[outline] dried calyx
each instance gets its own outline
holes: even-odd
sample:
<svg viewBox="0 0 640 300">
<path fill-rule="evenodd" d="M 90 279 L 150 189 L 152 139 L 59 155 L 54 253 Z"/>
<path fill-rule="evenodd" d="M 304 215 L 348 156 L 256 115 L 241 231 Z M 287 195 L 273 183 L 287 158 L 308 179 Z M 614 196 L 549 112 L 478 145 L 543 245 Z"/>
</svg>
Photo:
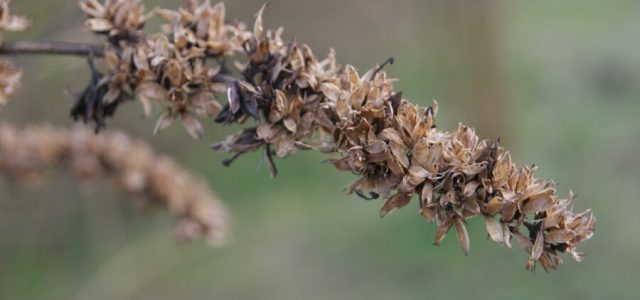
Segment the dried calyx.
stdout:
<svg viewBox="0 0 640 300">
<path fill-rule="evenodd" d="M 57 168 L 70 169 L 75 176 L 83 182 L 92 181 L 99 177 L 108 177 L 117 188 L 141 203 L 165 206 L 177 219 L 175 230 L 177 237 L 183 240 L 190 240 L 204 236 L 211 244 L 219 244 L 224 241 L 228 231 L 228 219 L 226 211 L 219 200 L 210 190 L 204 180 L 193 176 L 168 157 L 155 155 L 151 148 L 143 141 L 132 139 L 122 132 L 104 131 L 99 136 L 84 127 L 65 129 L 45 125 L 28 127 L 21 130 L 3 123 L 0 127 L 0 171 L 22 183 L 38 183 L 42 181 L 49 170 Z"/>
</svg>

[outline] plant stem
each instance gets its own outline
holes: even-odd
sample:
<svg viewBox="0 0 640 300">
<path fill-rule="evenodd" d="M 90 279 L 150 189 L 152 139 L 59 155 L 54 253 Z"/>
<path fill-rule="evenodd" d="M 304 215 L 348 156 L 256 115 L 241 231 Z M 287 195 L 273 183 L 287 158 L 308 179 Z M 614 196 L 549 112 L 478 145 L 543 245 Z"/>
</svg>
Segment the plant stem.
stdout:
<svg viewBox="0 0 640 300">
<path fill-rule="evenodd" d="M 104 56 L 104 47 L 99 44 L 69 42 L 53 41 L 19 41 L 15 42 L 5 42 L 0 45 L 0 55 L 59 55 L 88 56 L 92 54 L 97 57 L 101 57 Z M 230 84 L 237 82 L 238 80 L 231 76 L 223 74 L 217 74 L 212 77 L 212 81 Z"/>
<path fill-rule="evenodd" d="M 97 44 L 66 42 L 61 42 L 57 41 L 53 42 L 37 41 L 19 41 L 17 42 L 5 42 L 0 45 L 0 55 L 15 55 L 38 54 L 65 55 L 87 56 L 91 54 L 98 56 L 104 56 L 104 46 Z"/>
</svg>

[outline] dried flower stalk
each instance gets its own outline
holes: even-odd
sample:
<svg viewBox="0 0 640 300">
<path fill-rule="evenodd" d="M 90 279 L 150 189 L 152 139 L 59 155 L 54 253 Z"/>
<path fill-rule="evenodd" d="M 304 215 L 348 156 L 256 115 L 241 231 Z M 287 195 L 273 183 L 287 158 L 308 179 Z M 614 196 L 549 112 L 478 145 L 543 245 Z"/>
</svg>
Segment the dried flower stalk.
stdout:
<svg viewBox="0 0 640 300">
<path fill-rule="evenodd" d="M 243 153 L 261 150 L 269 163 L 271 175 L 277 174 L 273 156 L 285 157 L 299 150 L 315 150 L 338 155 L 331 161 L 337 169 L 358 174 L 360 178 L 349 186 L 347 191 L 368 199 L 383 197 L 386 201 L 379 214 L 384 216 L 406 205 L 417 195 L 419 211 L 425 219 L 436 223 L 436 245 L 453 226 L 464 253 L 469 251 L 469 239 L 464 220 L 482 215 L 491 239 L 510 248 L 513 237 L 529 255 L 526 266 L 531 271 L 538 262 L 545 269 L 554 269 L 562 262 L 558 253 L 569 252 L 578 262 L 583 256 L 575 250 L 578 244 L 592 236 L 596 221 L 589 210 L 579 214 L 572 211 L 573 192 L 566 199 L 558 196 L 553 182 L 537 179 L 533 175 L 537 167 L 516 167 L 509 153 L 497 141 L 481 140 L 470 127 L 460 125 L 452 133 L 436 129 L 437 102 L 425 109 L 411 103 L 394 90 L 394 80 L 382 68 L 393 59 L 360 75 L 352 65 L 338 66 L 333 49 L 325 59 L 318 59 L 307 45 L 282 39 L 283 28 L 273 31 L 264 29 L 261 8 L 252 28 L 240 22 L 226 22 L 224 5 L 192 0 L 178 10 L 159 9 L 148 15 L 138 0 L 84 0 L 80 5 L 87 15 L 89 29 L 104 37 L 104 58 L 107 68 L 102 73 L 90 62 L 93 75 L 88 86 L 78 97 L 72 111 L 73 118 L 96 122 L 96 129 L 100 129 L 121 103 L 134 98 L 140 99 L 146 113 L 150 110 L 152 101 L 156 100 L 168 107 L 157 121 L 156 131 L 164 128 L 179 117 L 190 135 L 200 137 L 204 128 L 195 117 L 214 117 L 217 122 L 242 124 L 253 118 L 255 123 L 212 147 L 235 154 L 225 165 Z M 143 31 L 144 22 L 154 14 L 166 21 L 162 33 L 148 34 Z M 215 98 L 227 97 L 227 103 L 222 107 Z"/>
<path fill-rule="evenodd" d="M 159 204 L 165 206 L 178 219 L 175 231 L 180 239 L 190 240 L 203 236 L 213 245 L 223 242 L 228 230 L 228 217 L 225 209 L 203 180 L 195 177 L 168 157 L 156 155 L 148 145 L 142 141 L 133 139 L 121 132 L 107 131 L 97 135 L 83 127 L 64 129 L 46 125 L 36 126 L 29 126 L 21 130 L 6 124 L 0 124 L 0 171 L 20 182 L 27 183 L 41 182 L 48 170 L 55 168 L 68 168 L 82 182 L 91 181 L 103 176 L 111 179 L 116 187 L 132 198 L 144 200 L 147 204 Z"/>
</svg>

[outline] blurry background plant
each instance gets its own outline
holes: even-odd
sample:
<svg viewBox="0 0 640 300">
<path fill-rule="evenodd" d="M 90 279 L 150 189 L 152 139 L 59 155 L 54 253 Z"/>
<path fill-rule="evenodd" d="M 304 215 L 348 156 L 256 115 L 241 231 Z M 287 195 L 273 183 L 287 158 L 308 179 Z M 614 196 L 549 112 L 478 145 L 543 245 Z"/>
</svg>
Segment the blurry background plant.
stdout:
<svg viewBox="0 0 640 300">
<path fill-rule="evenodd" d="M 631 254 L 638 249 L 634 242 L 603 235 L 585 246 L 585 252 L 599 257 L 586 264 L 574 264 L 549 279 L 508 275 L 518 255 L 502 255 L 497 247 L 474 242 L 474 255 L 481 262 L 473 268 L 464 267 L 453 238 L 443 244 L 443 250 L 427 246 L 432 239 L 421 220 L 412 216 L 411 210 L 383 221 L 370 218 L 376 207 L 354 198 L 341 199 L 335 188 L 348 180 L 348 175 L 326 177 L 336 171 L 316 166 L 321 157 L 305 152 L 278 165 L 285 170 L 278 181 L 268 181 L 261 172 L 252 173 L 258 157 L 237 162 L 234 168 L 221 170 L 205 147 L 170 147 L 182 138 L 171 130 L 150 141 L 216 180 L 224 171 L 226 182 L 211 184 L 237 203 L 231 203 L 240 224 L 237 233 L 244 241 L 214 254 L 195 245 L 179 256 L 154 237 L 154 225 L 128 217 L 128 207 L 105 209 L 109 201 L 72 201 L 64 189 L 74 187 L 64 178 L 38 202 L 37 195 L 14 192 L 10 183 L 3 186 L 2 235 L 2 292 L 11 298 L 66 298 L 80 290 L 79 297 L 104 293 L 105 298 L 172 296 L 183 298 L 209 296 L 241 298 L 245 297 L 300 298 L 317 289 L 324 292 L 317 297 L 387 298 L 391 295 L 411 297 L 427 293 L 454 296 L 484 295 L 488 298 L 549 295 L 549 288 L 559 297 L 630 295 L 636 292 L 626 279 L 604 286 L 595 284 L 608 277 L 597 270 L 616 270 L 632 280 L 637 271 Z M 538 163 L 544 175 L 581 192 L 581 203 L 600 212 L 601 226 L 606 230 L 629 230 L 638 222 L 630 217 L 636 203 L 620 200 L 621 207 L 595 201 L 601 198 L 631 199 L 636 189 L 631 179 L 639 177 L 633 155 L 620 164 L 615 162 L 635 152 L 615 145 L 618 139 L 638 140 L 631 128 L 638 91 L 635 52 L 626 52 L 635 35 L 633 3 L 604 11 L 614 13 L 625 12 L 615 25 L 558 13 L 571 8 L 556 4 L 547 11 L 544 6 L 487 2 L 475 4 L 400 2 L 393 5 L 372 4 L 365 10 L 350 10 L 360 19 L 315 3 L 272 3 L 271 14 L 306 8 L 276 20 L 300 37 L 315 37 L 313 48 L 336 47 L 342 61 L 351 62 L 363 69 L 391 54 L 399 59 L 392 73 L 403 80 L 399 85 L 409 99 L 421 99 L 430 94 L 447 105 L 446 113 L 440 112 L 440 128 L 453 128 L 459 119 L 478 126 L 480 136 L 498 136 L 516 152 L 512 156 Z M 61 72 L 60 66 L 85 71 L 82 64 L 63 58 L 47 58 L 34 63 L 29 85 L 42 87 L 42 91 L 26 90 L 17 97 L 20 103 L 4 112 L 19 123 L 41 117 L 61 122 L 67 105 L 49 106 L 59 96 L 42 103 L 34 100 L 54 93 L 62 83 L 76 88 L 79 78 L 63 78 L 57 82 L 46 75 Z M 144 135 L 144 121 L 136 122 L 132 110 L 117 116 L 112 126 L 125 127 Z M 320 22 L 317 27 L 309 26 L 312 11 L 321 10 L 329 18 L 344 18 L 346 22 Z M 246 21 L 260 4 L 253 3 L 245 8 L 228 5 L 237 17 Z M 77 40 L 78 32 L 38 32 L 42 37 Z M 364 56 L 349 37 L 357 32 L 363 45 L 374 44 Z M 489 272 L 495 273 L 503 288 L 494 288 L 496 283 L 476 280 Z M 60 14 L 77 15 L 77 8 L 56 5 Z M 472 237 L 479 241 L 483 225 L 472 226 Z M 626 265 L 606 258 L 629 256 Z M 54 234 L 37 237 L 38 228 L 46 228 Z M 536 12 L 555 22 L 538 23 Z M 553 67 L 555 78 L 538 75 Z M 212 140 L 219 140 L 223 133 L 209 131 Z M 601 31 L 580 31 L 585 23 Z M 67 17 L 60 28 L 75 28 Z M 540 143 L 540 147 L 519 148 L 519 141 L 524 145 Z M 305 178 L 295 175 L 297 168 L 305 168 Z M 601 98 L 619 99 L 612 103 L 599 102 Z M 118 230 L 120 222 L 134 231 Z M 365 33 L 398 32 L 392 36 Z M 591 4 L 593 11 L 603 12 L 597 4 Z M 466 289 L 447 289 L 448 284 Z M 15 8 L 27 10 L 25 2 Z M 542 44 L 542 48 L 520 46 Z M 20 197 L 36 198 L 20 202 Z M 535 27 L 539 35 L 529 33 Z M 599 182 L 598 188 L 587 183 Z"/>
<path fill-rule="evenodd" d="M 179 166 L 171 158 L 156 155 L 145 142 L 132 139 L 122 132 L 106 132 L 100 135 L 96 135 L 86 128 L 78 126 L 72 129 L 65 129 L 42 125 L 31 125 L 21 131 L 12 126 L 0 124 L 0 170 L 17 184 L 42 185 L 53 168 L 70 169 L 80 183 L 86 183 L 102 176 L 108 177 L 116 189 L 123 192 L 140 206 L 163 205 L 178 219 L 176 230 L 177 237 L 183 240 L 192 240 L 203 237 L 214 245 L 222 243 L 227 234 L 228 220 L 225 210 L 204 182 Z"/>
</svg>

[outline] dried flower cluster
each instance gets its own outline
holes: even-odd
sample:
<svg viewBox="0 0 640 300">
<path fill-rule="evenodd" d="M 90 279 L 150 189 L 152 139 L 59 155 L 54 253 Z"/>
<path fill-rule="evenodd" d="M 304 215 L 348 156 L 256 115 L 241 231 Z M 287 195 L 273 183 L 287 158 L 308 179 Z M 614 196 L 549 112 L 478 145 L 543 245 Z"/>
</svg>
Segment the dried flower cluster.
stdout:
<svg viewBox="0 0 640 300">
<path fill-rule="evenodd" d="M 226 77 L 220 74 L 222 66 L 208 64 L 207 58 L 233 54 L 242 50 L 242 43 L 251 35 L 240 24 L 232 25 L 224 23 L 225 8 L 223 4 L 197 6 L 194 2 L 179 11 L 157 10 L 157 14 L 167 22 L 163 27 L 163 34 L 146 35 L 142 31 L 145 21 L 144 8 L 138 1 L 120 0 L 107 1 L 102 5 L 94 0 L 81 1 L 81 7 L 88 16 L 87 26 L 93 31 L 102 35 L 107 34 L 109 44 L 105 54 L 107 69 L 106 76 L 94 70 L 94 75 L 88 87 L 78 98 L 71 112 L 75 119 L 94 120 L 98 129 L 104 125 L 104 118 L 112 115 L 120 103 L 135 96 L 141 101 L 146 115 L 150 113 L 152 100 L 160 100 L 169 105 L 158 120 L 154 132 L 167 127 L 176 119 L 180 119 L 191 136 L 198 137 L 202 135 L 203 127 L 195 116 L 214 117 L 219 113 L 221 106 L 215 99 L 214 93 L 224 93 L 227 89 L 224 81 Z M 218 83 L 211 78 L 218 78 Z"/>
<path fill-rule="evenodd" d="M 202 179 L 194 177 L 168 157 L 155 155 L 150 147 L 144 142 L 129 138 L 125 133 L 108 131 L 97 135 L 83 127 L 76 127 L 72 129 L 63 129 L 50 126 L 30 126 L 21 130 L 3 123 L 0 127 L 0 171 L 22 182 L 38 182 L 43 179 L 47 171 L 56 167 L 68 168 L 82 181 L 90 181 L 102 176 L 110 178 L 118 188 L 133 198 L 143 200 L 149 204 L 160 204 L 167 207 L 177 219 L 176 232 L 179 238 L 189 240 L 203 236 L 211 243 L 218 244 L 224 240 L 228 230 L 228 221 L 227 214 L 221 203 L 212 193 Z"/>
<path fill-rule="evenodd" d="M 384 216 L 417 198 L 419 211 L 425 219 L 436 223 L 435 244 L 453 227 L 465 254 L 470 249 L 465 219 L 482 216 L 491 239 L 510 248 L 513 237 L 529 255 L 526 268 L 533 271 L 538 262 L 545 270 L 554 269 L 562 262 L 559 253 L 568 252 L 578 261 L 583 257 L 575 247 L 592 236 L 596 221 L 589 210 L 579 214 L 572 211 L 573 193 L 564 199 L 557 195 L 554 183 L 533 177 L 536 167 L 516 167 L 509 153 L 497 141 L 481 140 L 470 127 L 460 125 L 452 133 L 436 129 L 437 102 L 426 109 L 411 103 L 394 90 L 394 81 L 383 69 L 392 59 L 361 74 L 352 65 L 338 66 L 333 49 L 325 59 L 319 59 L 306 44 L 282 40 L 283 28 L 273 31 L 263 29 L 263 7 L 258 12 L 252 29 L 243 23 L 226 21 L 224 4 L 191 0 L 177 10 L 157 9 L 148 15 L 138 0 L 83 0 L 80 5 L 86 14 L 88 28 L 105 39 L 105 71 L 98 71 L 90 57 L 92 77 L 88 86 L 78 97 L 71 113 L 74 118 L 95 122 L 99 130 L 122 102 L 135 98 L 139 99 L 148 115 L 153 99 L 167 107 L 156 123 L 156 131 L 166 127 L 179 117 L 190 135 L 200 137 L 204 128 L 196 117 L 209 117 L 221 124 L 242 124 L 252 118 L 256 123 L 214 145 L 214 149 L 235 153 L 226 165 L 243 153 L 261 150 L 269 164 L 272 177 L 277 173 L 272 156 L 285 157 L 299 150 L 311 149 L 337 155 L 331 162 L 338 170 L 353 172 L 360 177 L 346 189 L 367 199 L 386 198 L 379 215 Z M 148 34 L 143 31 L 144 24 L 154 14 L 164 21 L 162 34 Z M 226 97 L 227 103 L 223 106 L 215 99 Z"/>
<path fill-rule="evenodd" d="M 10 62 L 5 60 L 0 60 L 0 106 L 6 105 L 7 98 L 13 95 L 19 90 L 21 83 L 22 71 Z M 2 43 L 3 39 L 2 35 L 4 31 L 24 31 L 29 27 L 30 23 L 25 17 L 12 15 L 9 9 L 9 0 L 0 0 L 0 46 Z"/>
</svg>

